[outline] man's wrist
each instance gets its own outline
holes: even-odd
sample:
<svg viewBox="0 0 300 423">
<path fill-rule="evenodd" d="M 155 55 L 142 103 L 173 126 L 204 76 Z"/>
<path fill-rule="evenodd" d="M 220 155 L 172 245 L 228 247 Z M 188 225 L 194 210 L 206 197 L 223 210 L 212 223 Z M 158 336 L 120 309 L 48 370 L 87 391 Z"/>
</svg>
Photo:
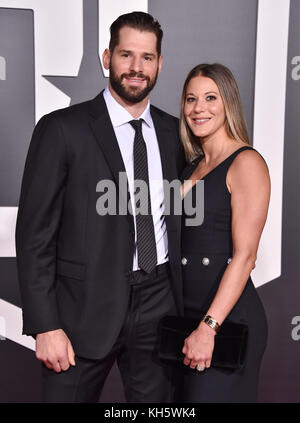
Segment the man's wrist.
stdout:
<svg viewBox="0 0 300 423">
<path fill-rule="evenodd" d="M 53 329 L 42 332 L 35 334 L 36 338 L 37 338 L 42 335 L 49 334 L 54 334 L 54 332 L 61 331 L 63 330 L 60 328 L 55 328 L 57 329 Z"/>
</svg>

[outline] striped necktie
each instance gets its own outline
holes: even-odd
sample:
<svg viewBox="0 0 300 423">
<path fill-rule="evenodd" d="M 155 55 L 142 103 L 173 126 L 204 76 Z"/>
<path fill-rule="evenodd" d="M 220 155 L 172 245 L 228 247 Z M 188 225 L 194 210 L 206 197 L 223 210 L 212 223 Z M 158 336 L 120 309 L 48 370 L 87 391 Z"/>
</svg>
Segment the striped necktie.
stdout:
<svg viewBox="0 0 300 423">
<path fill-rule="evenodd" d="M 138 120 L 133 120 L 129 122 L 135 130 L 134 145 L 134 181 L 144 181 L 147 188 L 146 193 L 142 190 L 137 201 L 137 191 L 135 185 L 135 205 L 139 201 L 139 206 L 142 213 L 146 210 L 146 214 L 136 213 L 137 248 L 138 266 L 147 273 L 150 273 L 155 267 L 157 263 L 157 253 L 153 219 L 151 211 L 151 205 L 149 179 L 147 153 L 146 145 L 142 133 L 142 119 Z"/>
</svg>

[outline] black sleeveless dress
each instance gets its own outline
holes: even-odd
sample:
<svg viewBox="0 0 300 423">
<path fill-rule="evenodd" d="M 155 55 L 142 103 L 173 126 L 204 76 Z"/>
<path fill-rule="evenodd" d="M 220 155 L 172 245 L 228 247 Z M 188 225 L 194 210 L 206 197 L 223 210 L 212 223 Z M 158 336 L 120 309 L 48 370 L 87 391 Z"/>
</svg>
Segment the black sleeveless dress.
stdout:
<svg viewBox="0 0 300 423">
<path fill-rule="evenodd" d="M 186 226 L 184 211 L 183 215 L 182 236 L 182 261 L 185 315 L 192 317 L 198 317 L 203 312 L 207 311 L 212 301 L 223 274 L 230 262 L 232 255 L 231 208 L 231 196 L 226 185 L 226 177 L 228 169 L 237 155 L 242 151 L 253 148 L 245 146 L 237 150 L 204 177 L 204 220 L 201 226 Z M 246 363 L 241 370 L 230 370 L 212 367 L 202 372 L 188 368 L 185 369 L 183 394 L 185 402 L 255 402 L 257 398 L 257 391 L 260 365 L 266 345 L 267 333 L 267 324 L 264 310 L 250 276 L 243 293 L 227 318 L 233 321 L 247 323 L 249 330 Z M 191 175 L 199 162 L 199 158 L 195 163 L 187 167 L 183 172 L 182 180 L 188 179 Z M 186 196 L 193 193 L 194 186 Z"/>
</svg>

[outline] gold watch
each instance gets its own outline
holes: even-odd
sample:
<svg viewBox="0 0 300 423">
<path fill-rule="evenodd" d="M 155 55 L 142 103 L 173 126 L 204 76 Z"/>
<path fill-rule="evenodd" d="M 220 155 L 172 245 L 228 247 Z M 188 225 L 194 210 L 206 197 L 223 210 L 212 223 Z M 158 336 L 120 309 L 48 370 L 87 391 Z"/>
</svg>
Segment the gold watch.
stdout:
<svg viewBox="0 0 300 423">
<path fill-rule="evenodd" d="M 211 316 L 209 315 L 205 315 L 202 320 L 205 323 L 210 327 L 211 327 L 217 334 L 220 327 L 219 323 Z"/>
</svg>

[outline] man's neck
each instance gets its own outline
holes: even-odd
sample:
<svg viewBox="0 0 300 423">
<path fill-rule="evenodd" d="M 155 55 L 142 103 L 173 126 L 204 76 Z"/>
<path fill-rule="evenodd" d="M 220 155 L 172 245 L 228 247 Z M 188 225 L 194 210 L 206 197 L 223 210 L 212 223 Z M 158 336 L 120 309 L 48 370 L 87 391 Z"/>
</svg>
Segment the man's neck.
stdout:
<svg viewBox="0 0 300 423">
<path fill-rule="evenodd" d="M 136 103 L 129 102 L 124 99 L 117 94 L 113 89 L 109 83 L 108 87 L 111 94 L 114 99 L 131 114 L 131 116 L 135 119 L 137 118 L 143 113 L 147 106 L 149 98 L 149 95 L 144 99 L 140 102 Z"/>
</svg>

